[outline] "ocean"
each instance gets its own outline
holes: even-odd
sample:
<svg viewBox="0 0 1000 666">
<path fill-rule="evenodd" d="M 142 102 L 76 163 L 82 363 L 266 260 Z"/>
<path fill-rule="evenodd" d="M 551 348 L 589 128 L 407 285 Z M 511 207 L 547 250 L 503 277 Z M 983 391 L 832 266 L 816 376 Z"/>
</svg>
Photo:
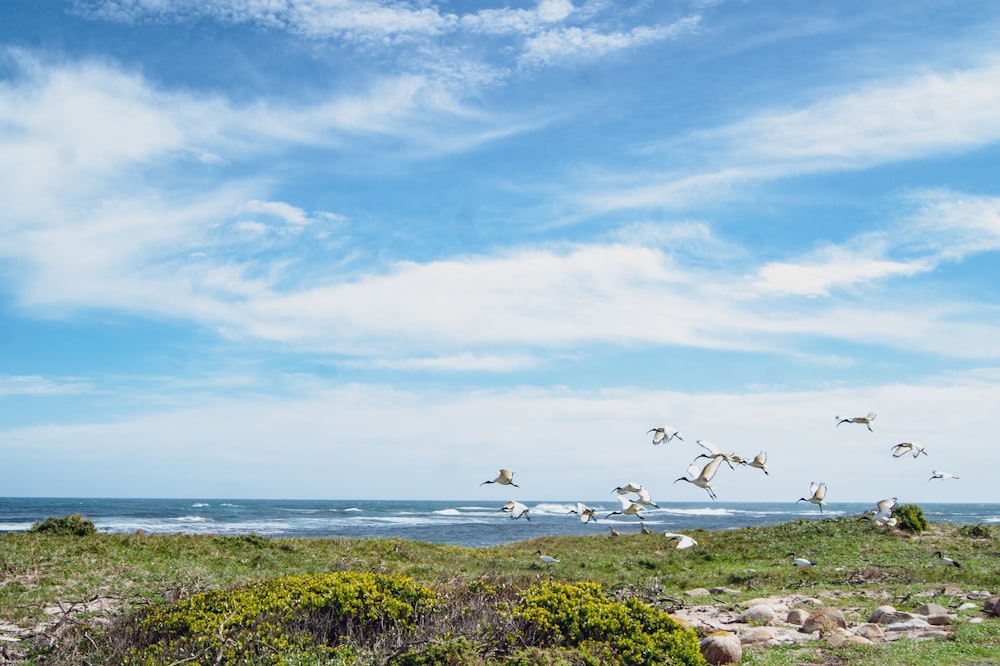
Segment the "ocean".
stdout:
<svg viewBox="0 0 1000 666">
<path fill-rule="evenodd" d="M 396 538 L 471 547 L 489 546 L 552 535 L 609 534 L 609 524 L 624 534 L 641 529 L 638 518 L 606 515 L 621 508 L 614 496 L 585 504 L 597 510 L 598 522 L 583 523 L 571 512 L 577 503 L 565 501 L 525 501 L 531 519 L 514 519 L 499 510 L 505 501 L 466 500 L 442 501 L 369 500 L 128 499 L 72 498 L 0 498 L 0 532 L 23 531 L 44 518 L 79 513 L 93 522 L 101 533 L 123 533 L 254 534 L 270 537 L 307 538 L 345 537 L 358 538 Z M 652 531 L 719 530 L 778 523 L 792 520 L 858 515 L 875 507 L 860 503 L 830 503 L 821 511 L 814 505 L 802 503 L 725 503 L 671 502 L 645 512 L 645 524 Z M 933 522 L 988 525 L 1000 523 L 1000 504 L 921 504 L 926 518 Z"/>
</svg>

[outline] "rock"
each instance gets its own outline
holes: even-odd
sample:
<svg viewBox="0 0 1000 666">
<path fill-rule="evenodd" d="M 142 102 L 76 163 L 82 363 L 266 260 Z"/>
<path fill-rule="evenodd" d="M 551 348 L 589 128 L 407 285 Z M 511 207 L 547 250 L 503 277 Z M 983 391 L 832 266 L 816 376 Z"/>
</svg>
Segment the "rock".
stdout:
<svg viewBox="0 0 1000 666">
<path fill-rule="evenodd" d="M 705 588 L 693 588 L 695 589 L 688 590 L 684 592 L 685 595 L 692 597 L 707 596 L 711 594 L 709 590 Z"/>
<path fill-rule="evenodd" d="M 828 608 L 822 608 L 810 614 L 803 624 L 800 630 L 805 633 L 812 633 L 819 630 L 823 634 L 839 628 L 846 628 L 846 622 L 840 610 Z"/>
<path fill-rule="evenodd" d="M 725 664 L 738 664 L 742 659 L 742 646 L 739 637 L 729 632 L 720 631 L 712 634 L 701 640 L 699 645 L 702 655 L 708 663 L 717 666 Z"/>
<path fill-rule="evenodd" d="M 935 626 L 944 626 L 951 625 L 954 616 L 947 614 L 943 614 L 939 615 L 932 615 L 927 617 L 926 619 L 929 624 Z"/>
<path fill-rule="evenodd" d="M 971 591 L 966 594 L 966 598 L 973 599 L 985 599 L 992 596 L 990 592 L 986 591 Z"/>
<path fill-rule="evenodd" d="M 918 629 L 927 629 L 930 625 L 926 620 L 916 617 L 912 617 L 909 619 L 893 623 L 886 625 L 886 631 L 893 632 L 906 631 Z"/>
<path fill-rule="evenodd" d="M 950 610 L 936 603 L 925 603 L 913 612 L 915 615 L 929 616 L 948 615 Z"/>
<path fill-rule="evenodd" d="M 790 624 L 801 626 L 810 615 L 809 611 L 799 608 L 789 611 L 785 621 Z"/>
<path fill-rule="evenodd" d="M 979 624 L 984 622 L 984 618 L 980 617 L 973 617 L 967 621 L 971 624 Z"/>
<path fill-rule="evenodd" d="M 867 623 L 861 625 L 855 629 L 855 633 L 871 641 L 880 640 L 884 635 L 881 627 L 875 623 Z"/>
<path fill-rule="evenodd" d="M 754 627 L 743 633 L 740 637 L 741 644 L 746 645 L 759 645 L 773 642 L 777 640 L 777 633 L 772 627 Z"/>
<path fill-rule="evenodd" d="M 888 614 L 895 613 L 896 609 L 892 606 L 888 605 L 884 605 L 876 608 L 870 613 L 867 619 L 868 623 L 873 623 L 884 624 L 880 621 L 883 616 Z"/>
<path fill-rule="evenodd" d="M 994 595 L 985 599 L 983 603 L 983 610 L 988 613 L 995 616 L 1000 616 L 1000 595 Z"/>
<path fill-rule="evenodd" d="M 774 620 L 777 614 L 768 604 L 757 604 L 746 610 L 739 615 L 739 621 L 747 623 L 770 625 Z"/>
<path fill-rule="evenodd" d="M 947 638 L 950 634 L 946 631 L 940 630 L 933 630 L 929 631 L 923 632 L 917 635 L 917 638 L 930 639 L 936 639 Z"/>
<path fill-rule="evenodd" d="M 740 591 L 729 588 L 723 587 L 713 587 L 708 589 L 711 594 L 738 594 Z"/>
<path fill-rule="evenodd" d="M 824 636 L 828 644 L 832 647 L 839 648 L 848 645 L 871 644 L 870 640 L 862 636 L 852 633 L 847 630 L 842 628 L 838 628 L 830 632 Z"/>
</svg>

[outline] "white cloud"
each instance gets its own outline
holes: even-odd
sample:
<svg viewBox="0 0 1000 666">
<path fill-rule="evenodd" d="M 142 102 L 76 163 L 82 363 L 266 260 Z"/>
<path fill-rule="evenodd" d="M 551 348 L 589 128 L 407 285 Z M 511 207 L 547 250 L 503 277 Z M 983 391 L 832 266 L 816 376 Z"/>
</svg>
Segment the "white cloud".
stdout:
<svg viewBox="0 0 1000 666">
<path fill-rule="evenodd" d="M 92 391 L 93 387 L 89 381 L 73 378 L 53 378 L 36 375 L 0 375 L 0 396 L 27 395 L 39 396 L 44 395 L 60 395 L 86 393 Z"/>
<path fill-rule="evenodd" d="M 1000 387 L 988 371 L 954 376 L 914 385 L 882 384 L 791 393 L 779 391 L 696 393 L 621 388 L 578 392 L 562 387 L 499 390 L 409 391 L 361 384 L 313 389 L 309 398 L 288 399 L 247 396 L 232 401 L 198 395 L 188 406 L 102 424 L 23 427 L 0 432 L 0 442 L 18 442 L 6 452 L 7 492 L 13 495 L 64 494 L 92 495 L 95 487 L 126 496 L 174 496 L 392 498 L 452 499 L 479 492 L 478 485 L 501 464 L 517 472 L 523 492 L 532 497 L 599 499 L 629 479 L 645 484 L 659 501 L 709 501 L 701 490 L 673 482 L 700 451 L 693 441 L 702 437 L 746 457 L 767 449 L 770 476 L 749 469 L 721 470 L 715 481 L 720 501 L 778 501 L 792 503 L 806 492 L 811 479 L 829 483 L 829 501 L 873 501 L 893 495 L 915 502 L 978 501 L 1000 462 L 998 449 L 982 446 L 1000 427 L 1000 413 L 982 407 L 1000 401 Z M 665 423 L 681 428 L 686 441 L 653 448 L 645 431 Z M 834 414 L 878 412 L 874 435 L 863 428 L 835 427 Z M 921 441 L 929 452 L 928 460 L 893 459 L 888 448 L 898 441 Z M 945 458 L 963 482 L 947 487 L 929 484 L 930 468 Z"/>
<path fill-rule="evenodd" d="M 670 25 L 653 27 L 639 26 L 627 32 L 602 32 L 596 28 L 564 27 L 543 32 L 527 39 L 519 61 L 523 64 L 534 65 L 546 64 L 560 59 L 585 57 L 589 59 L 595 59 L 617 52 L 675 38 L 683 34 L 693 32 L 699 24 L 699 17 L 686 17 Z"/>
</svg>

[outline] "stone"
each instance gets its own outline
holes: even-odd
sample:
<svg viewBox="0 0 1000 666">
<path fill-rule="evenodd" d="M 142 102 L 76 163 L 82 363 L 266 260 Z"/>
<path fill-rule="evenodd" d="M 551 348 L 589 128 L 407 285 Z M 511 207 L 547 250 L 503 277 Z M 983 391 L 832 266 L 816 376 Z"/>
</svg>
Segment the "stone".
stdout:
<svg viewBox="0 0 1000 666">
<path fill-rule="evenodd" d="M 699 645 L 702 655 L 706 661 L 714 666 L 719 666 L 725 664 L 738 664 L 742 659 L 742 646 L 739 637 L 729 632 L 720 631 L 709 635 L 701 640 Z"/>
<path fill-rule="evenodd" d="M 927 617 L 926 619 L 929 624 L 935 626 L 946 626 L 952 624 L 954 616 L 947 614 L 943 614 L 939 615 L 932 615 Z"/>
<path fill-rule="evenodd" d="M 978 605 L 974 603 L 970 602 L 964 602 L 956 609 L 960 612 L 973 609 L 978 607 Z"/>
<path fill-rule="evenodd" d="M 753 627 L 740 635 L 740 642 L 744 645 L 757 645 L 771 643 L 777 641 L 777 633 L 772 627 Z"/>
<path fill-rule="evenodd" d="M 983 603 L 983 610 L 988 613 L 995 616 L 1000 616 L 1000 595 L 994 595 L 986 598 Z"/>
<path fill-rule="evenodd" d="M 926 620 L 916 617 L 912 617 L 909 619 L 892 623 L 886 626 L 886 631 L 892 632 L 907 631 L 919 629 L 927 629 L 930 625 Z"/>
<path fill-rule="evenodd" d="M 790 610 L 786 618 L 786 622 L 790 624 L 802 626 L 811 613 L 805 609 L 797 608 Z"/>
<path fill-rule="evenodd" d="M 847 630 L 842 628 L 838 628 L 826 634 L 824 637 L 829 645 L 836 648 L 842 647 L 848 645 L 871 644 L 870 640 L 862 636 L 852 633 Z"/>
<path fill-rule="evenodd" d="M 768 625 L 772 623 L 776 617 L 775 611 L 768 604 L 757 604 L 739 614 L 739 621 L 747 623 Z"/>
<path fill-rule="evenodd" d="M 883 616 L 888 614 L 895 613 L 896 609 L 890 605 L 884 605 L 876 608 L 870 613 L 867 619 L 868 623 L 873 623 L 884 624 L 880 621 Z"/>
<path fill-rule="evenodd" d="M 739 594 L 739 591 L 734 589 L 723 587 L 713 587 L 708 589 L 711 594 Z"/>
<path fill-rule="evenodd" d="M 950 610 L 936 603 L 927 603 L 912 612 L 917 615 L 928 616 L 933 616 L 948 615 Z"/>
<path fill-rule="evenodd" d="M 846 622 L 840 610 L 829 608 L 822 608 L 810 614 L 803 624 L 800 630 L 805 633 L 812 633 L 819 630 L 823 634 L 839 628 L 846 628 Z"/>
<path fill-rule="evenodd" d="M 695 589 L 688 590 L 684 592 L 685 595 L 692 597 L 707 596 L 711 594 L 709 590 L 705 588 L 693 588 Z"/>
<path fill-rule="evenodd" d="M 930 639 L 939 639 L 946 638 L 950 635 L 947 631 L 939 630 L 933 630 L 929 631 L 923 632 L 917 635 L 917 638 Z"/>
<path fill-rule="evenodd" d="M 865 623 L 855 629 L 856 634 L 872 641 L 881 639 L 884 635 L 882 628 L 877 623 Z"/>
<path fill-rule="evenodd" d="M 990 592 L 986 591 L 971 591 L 966 594 L 966 598 L 973 599 L 984 599 L 988 598 L 992 596 Z"/>
</svg>

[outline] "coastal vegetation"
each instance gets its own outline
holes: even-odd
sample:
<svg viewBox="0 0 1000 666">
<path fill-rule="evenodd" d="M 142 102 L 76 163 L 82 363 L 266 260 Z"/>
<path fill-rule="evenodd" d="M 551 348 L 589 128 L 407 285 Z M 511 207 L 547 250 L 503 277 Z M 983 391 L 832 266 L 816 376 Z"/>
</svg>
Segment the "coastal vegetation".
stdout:
<svg viewBox="0 0 1000 666">
<path fill-rule="evenodd" d="M 4 653 L 14 662 L 45 664 L 119 663 L 390 664 L 396 666 L 502 664 L 605 664 L 700 663 L 695 631 L 681 627 L 671 617 L 690 603 L 712 603 L 738 609 L 751 599 L 783 594 L 808 594 L 856 619 L 883 603 L 907 609 L 929 601 L 956 610 L 970 591 L 1000 592 L 1000 554 L 989 528 L 929 523 L 922 532 L 878 528 L 860 515 L 720 531 L 692 531 L 698 547 L 678 551 L 661 533 L 544 537 L 484 549 L 391 539 L 271 539 L 252 534 L 233 536 L 90 534 L 42 529 L 0 535 L 0 626 L 11 639 L 3 642 Z M 959 612 L 947 639 L 903 639 L 870 645 L 834 647 L 818 640 L 744 650 L 743 663 L 768 665 L 810 663 L 892 664 L 988 664 L 1000 653 L 1000 621 L 977 610 Z M 817 563 L 806 571 L 791 566 L 790 551 Z M 708 602 L 687 596 L 693 588 L 713 589 Z M 941 550 L 962 566 L 945 566 L 933 554 Z M 536 550 L 556 556 L 558 564 L 541 563 Z"/>
</svg>

